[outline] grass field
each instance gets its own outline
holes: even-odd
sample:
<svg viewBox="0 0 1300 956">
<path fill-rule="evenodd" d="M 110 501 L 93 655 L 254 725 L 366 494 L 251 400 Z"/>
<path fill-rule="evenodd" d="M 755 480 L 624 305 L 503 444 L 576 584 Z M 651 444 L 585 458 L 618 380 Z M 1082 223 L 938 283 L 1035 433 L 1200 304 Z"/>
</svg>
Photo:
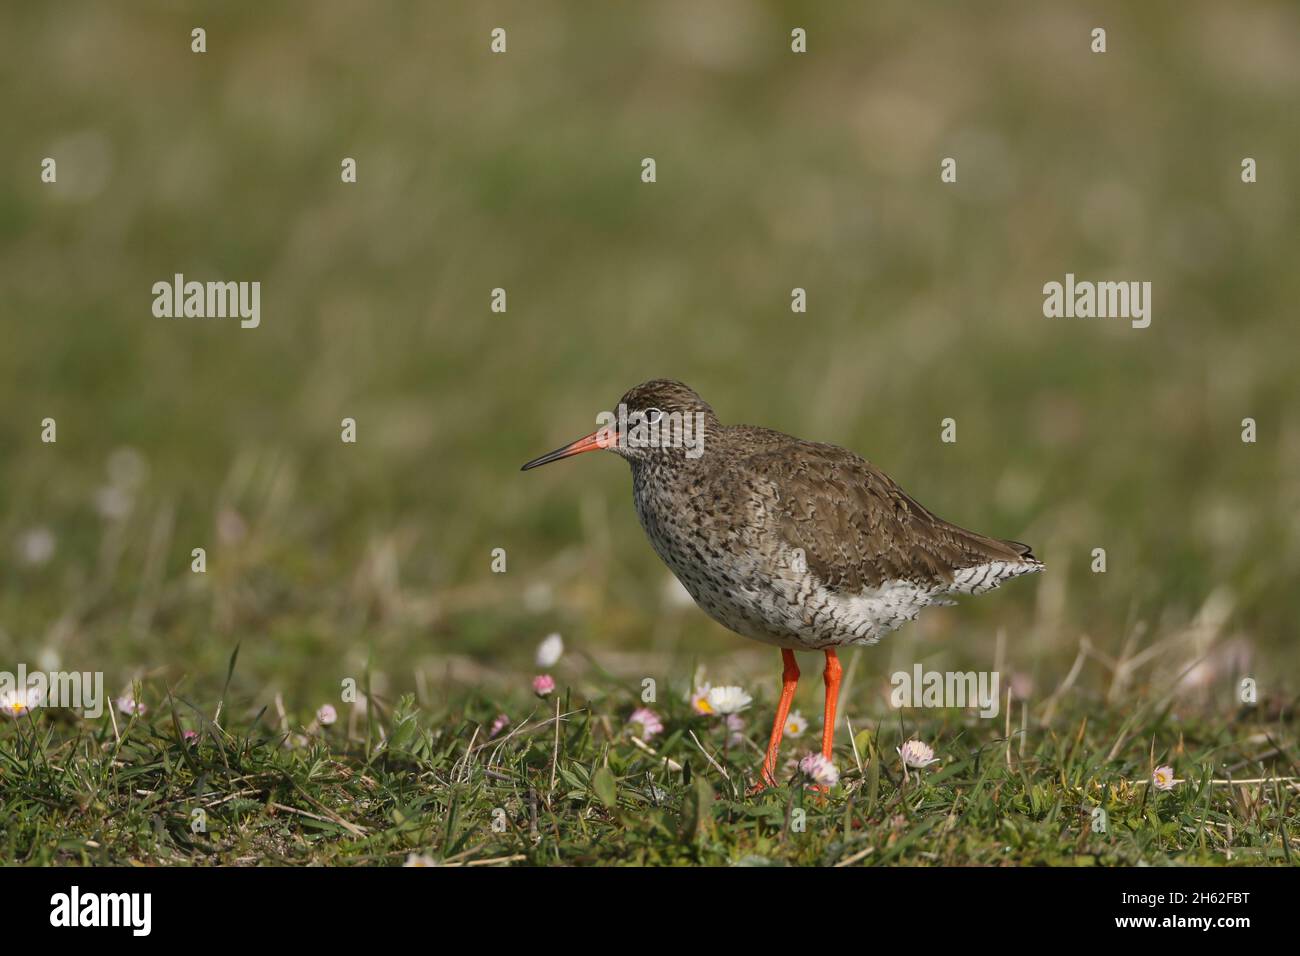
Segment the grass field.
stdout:
<svg viewBox="0 0 1300 956">
<path fill-rule="evenodd" d="M 787 785 L 746 798 L 759 754 L 749 733 L 733 735 L 718 717 L 696 714 L 683 702 L 665 701 L 663 739 L 645 742 L 643 728 L 626 720 L 638 697 L 619 681 L 602 677 L 587 696 L 567 691 L 550 705 L 515 697 L 515 720 L 491 736 L 498 704 L 471 693 L 461 702 L 419 708 L 408 694 L 388 709 L 374 698 L 363 718 L 320 727 L 265 708 L 253 720 L 207 716 L 184 700 L 171 699 L 152 717 L 107 717 L 91 726 L 22 719 L 7 733 L 4 760 L 7 859 L 35 863 L 235 864 L 274 863 L 474 865 L 536 864 L 1046 864 L 1085 865 L 1290 863 L 1297 834 L 1294 783 L 1261 779 L 1294 760 L 1294 745 L 1268 716 L 1179 717 L 1171 699 L 1138 695 L 1126 714 L 1100 706 L 1072 707 L 1045 729 L 1000 731 L 949 711 L 919 720 L 888 716 L 863 722 L 841 756 L 847 772 L 829 793 L 808 789 L 788 767 Z M 896 749 L 905 736 L 934 741 L 938 764 L 905 772 Z M 1150 786 L 1156 763 L 1174 766 L 1181 777 L 1169 791 Z"/>
<path fill-rule="evenodd" d="M 0 721 L 0 848 L 7 863 L 404 863 L 410 854 L 445 863 L 1287 864 L 1300 847 L 1297 622 L 1300 617 L 1300 378 L 1295 376 L 1300 126 L 1300 15 L 1287 3 L 1024 4 L 817 6 L 775 3 L 373 5 L 321 2 L 305 10 L 72 2 L 0 10 L 0 84 L 7 112 L 0 173 L 0 669 L 102 671 L 107 695 L 142 702 L 90 719 L 49 707 Z M 860 451 L 945 519 L 1033 545 L 1048 571 L 922 618 L 874 648 L 850 651 L 836 759 L 842 779 L 827 795 L 793 784 L 745 798 L 773 710 L 779 655 L 727 633 L 687 603 L 642 536 L 621 462 L 594 455 L 520 475 L 519 464 L 583 433 L 631 385 L 661 375 L 691 383 L 727 421 L 760 424 Z M 262 283 L 262 324 L 153 318 L 151 286 L 175 275 Z M 1152 324 L 1044 318 L 1042 287 L 1065 276 L 1153 283 Z M 920 663 L 928 670 L 998 672 L 1000 713 L 891 707 L 890 676 Z M 684 700 L 699 670 L 756 698 L 731 731 Z M 796 704 L 812 725 L 784 751 L 798 757 L 820 736 L 820 664 L 808 655 Z M 549 698 L 532 694 L 537 643 L 558 630 L 566 644 Z M 638 746 L 627 723 L 649 678 L 664 731 Z M 939 763 L 904 774 L 896 748 L 913 737 L 932 745 Z M 791 27 L 808 30 L 809 53 L 790 53 Z M 1088 50 L 1095 25 L 1108 29 L 1108 52 Z M 1159 766 L 1174 768 L 1172 790 L 1150 786 Z M 189 52 L 193 27 L 207 28 L 207 53 Z M 496 26 L 508 29 L 508 53 L 488 50 Z M 790 312 L 794 287 L 808 290 L 808 313 Z M 357 159 L 357 183 L 340 182 L 342 158 Z M 58 182 L 41 182 L 42 158 L 57 158 Z M 957 182 L 940 182 L 942 158 L 957 158 Z M 641 183 L 642 158 L 657 159 L 657 182 Z M 1258 161 L 1258 182 L 1241 182 L 1243 157 Z M 507 312 L 489 310 L 493 288 L 508 290 Z M 340 441 L 342 419 L 357 420 L 357 443 Z"/>
</svg>

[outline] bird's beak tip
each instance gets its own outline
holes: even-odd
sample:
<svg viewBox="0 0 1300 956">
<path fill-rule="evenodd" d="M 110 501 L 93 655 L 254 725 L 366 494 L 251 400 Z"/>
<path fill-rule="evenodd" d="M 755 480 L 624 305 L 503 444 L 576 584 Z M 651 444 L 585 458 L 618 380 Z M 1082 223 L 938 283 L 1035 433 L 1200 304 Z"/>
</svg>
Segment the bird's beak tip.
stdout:
<svg viewBox="0 0 1300 956">
<path fill-rule="evenodd" d="M 544 464 L 586 452 L 604 449 L 607 445 L 608 439 L 601 429 L 589 435 L 526 463 L 521 467 L 521 471 L 526 471 Z"/>
</svg>

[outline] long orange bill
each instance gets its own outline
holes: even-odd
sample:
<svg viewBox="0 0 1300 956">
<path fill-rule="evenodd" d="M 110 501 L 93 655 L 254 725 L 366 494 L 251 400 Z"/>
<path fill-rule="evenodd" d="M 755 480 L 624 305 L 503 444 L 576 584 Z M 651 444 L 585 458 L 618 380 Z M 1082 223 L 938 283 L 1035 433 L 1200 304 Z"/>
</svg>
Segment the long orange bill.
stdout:
<svg viewBox="0 0 1300 956">
<path fill-rule="evenodd" d="M 617 437 L 615 431 L 611 428 L 602 427 L 591 434 L 571 443 L 532 460 L 523 465 L 521 470 L 525 471 L 555 461 L 590 451 L 602 450 L 615 444 Z"/>
</svg>

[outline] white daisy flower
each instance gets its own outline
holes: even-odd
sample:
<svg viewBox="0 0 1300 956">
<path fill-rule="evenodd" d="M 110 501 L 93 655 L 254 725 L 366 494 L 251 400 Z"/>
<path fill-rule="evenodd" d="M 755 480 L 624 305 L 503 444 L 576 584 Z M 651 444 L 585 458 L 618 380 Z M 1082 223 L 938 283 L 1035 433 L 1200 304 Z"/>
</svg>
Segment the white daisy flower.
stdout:
<svg viewBox="0 0 1300 956">
<path fill-rule="evenodd" d="M 543 640 L 537 648 L 535 660 L 537 667 L 544 670 L 553 667 L 560 659 L 564 651 L 564 644 L 560 633 L 552 633 Z"/>
<path fill-rule="evenodd" d="M 796 738 L 801 736 L 805 733 L 809 726 L 808 722 L 799 711 L 793 711 L 788 714 L 784 727 L 784 734 L 791 737 Z"/>
<path fill-rule="evenodd" d="M 920 769 L 925 767 L 937 761 L 930 746 L 915 738 L 906 742 L 901 747 L 896 748 L 905 766 Z"/>
<path fill-rule="evenodd" d="M 686 698 L 695 712 L 699 714 L 712 714 L 714 711 L 708 700 L 712 687 L 710 683 L 697 681 L 696 686 L 688 693 Z"/>
<path fill-rule="evenodd" d="M 1172 790 L 1176 784 L 1173 768 L 1167 765 L 1163 765 L 1158 767 L 1153 771 L 1152 778 L 1153 785 L 1157 790 L 1166 791 Z"/>
<path fill-rule="evenodd" d="M 711 712 L 725 715 L 739 713 L 748 707 L 752 702 L 752 697 L 741 688 L 736 686 L 720 686 L 711 688 L 707 695 L 707 703 Z"/>
<path fill-rule="evenodd" d="M 15 718 L 23 716 L 41 704 L 42 696 L 39 690 L 33 686 L 28 688 L 7 690 L 0 694 L 0 709 L 7 715 Z"/>
</svg>

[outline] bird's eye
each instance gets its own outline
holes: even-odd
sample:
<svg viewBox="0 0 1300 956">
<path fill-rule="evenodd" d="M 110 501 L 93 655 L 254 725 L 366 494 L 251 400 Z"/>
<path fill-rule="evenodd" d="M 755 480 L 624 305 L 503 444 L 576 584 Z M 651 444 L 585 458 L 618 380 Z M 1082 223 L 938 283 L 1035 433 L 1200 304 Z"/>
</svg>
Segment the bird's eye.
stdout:
<svg viewBox="0 0 1300 956">
<path fill-rule="evenodd" d="M 647 424 L 652 425 L 659 423 L 663 416 L 662 410 L 656 408 L 648 408 L 643 413 L 643 419 Z"/>
</svg>

